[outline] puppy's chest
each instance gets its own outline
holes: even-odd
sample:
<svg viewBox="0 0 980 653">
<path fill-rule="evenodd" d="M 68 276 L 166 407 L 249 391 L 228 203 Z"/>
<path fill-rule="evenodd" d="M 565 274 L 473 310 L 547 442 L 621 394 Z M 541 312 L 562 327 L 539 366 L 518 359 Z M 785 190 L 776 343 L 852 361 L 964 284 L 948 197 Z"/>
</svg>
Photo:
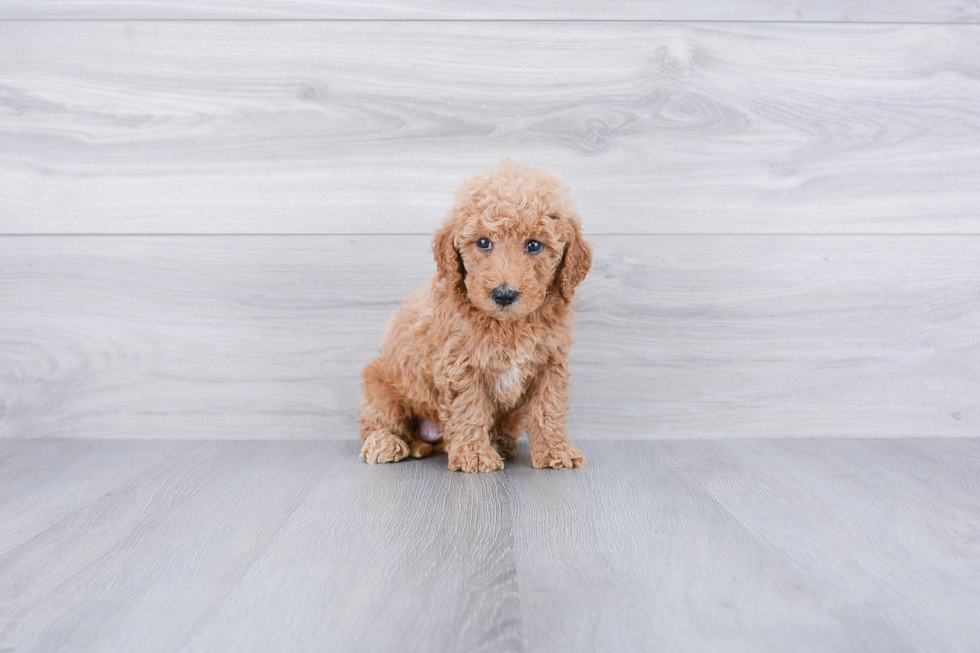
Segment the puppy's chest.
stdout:
<svg viewBox="0 0 980 653">
<path fill-rule="evenodd" d="M 533 375 L 533 363 L 530 354 L 516 355 L 490 366 L 485 371 L 485 379 L 490 394 L 497 404 L 506 407 L 510 407 L 516 404 L 522 396 L 527 384 Z"/>
</svg>

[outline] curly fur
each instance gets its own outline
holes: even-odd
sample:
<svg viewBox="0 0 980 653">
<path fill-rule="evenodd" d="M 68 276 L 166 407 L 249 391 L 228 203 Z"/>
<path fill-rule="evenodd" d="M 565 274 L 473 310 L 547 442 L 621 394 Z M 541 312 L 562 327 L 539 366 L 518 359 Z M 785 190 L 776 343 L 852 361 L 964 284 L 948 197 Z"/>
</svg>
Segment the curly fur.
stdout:
<svg viewBox="0 0 980 653">
<path fill-rule="evenodd" d="M 388 323 L 379 354 L 363 371 L 361 455 L 368 463 L 394 462 L 409 457 L 423 457 L 435 451 L 447 451 L 449 468 L 473 473 L 503 469 L 503 459 L 513 456 L 517 440 L 526 428 L 533 467 L 563 469 L 584 466 L 585 456 L 570 442 L 565 427 L 569 389 L 569 360 L 574 316 L 571 306 L 575 289 L 591 268 L 591 248 L 582 238 L 580 222 L 562 181 L 542 170 L 526 167 L 506 159 L 497 168 L 466 180 L 457 193 L 457 201 L 432 241 L 437 273 L 407 298 Z M 508 307 L 497 306 L 489 292 L 503 283 L 520 292 L 519 299 Z M 530 238 L 545 244 L 536 255 L 524 250 Z M 491 239 L 492 251 L 484 252 L 475 245 L 479 238 Z"/>
</svg>

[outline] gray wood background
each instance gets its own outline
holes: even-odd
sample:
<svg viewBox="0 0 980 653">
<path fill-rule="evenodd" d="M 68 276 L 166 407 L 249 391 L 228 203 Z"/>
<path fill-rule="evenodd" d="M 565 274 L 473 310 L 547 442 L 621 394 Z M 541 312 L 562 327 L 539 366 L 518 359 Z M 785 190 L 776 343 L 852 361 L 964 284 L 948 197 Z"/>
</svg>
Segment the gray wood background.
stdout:
<svg viewBox="0 0 980 653">
<path fill-rule="evenodd" d="M 541 22 L 0 21 L 0 135 L 1 233 L 432 233 L 461 178 L 510 156 L 550 168 L 573 185 L 590 233 L 978 233 L 980 197 L 980 25 L 917 25 Z"/>
<path fill-rule="evenodd" d="M 977 436 L 980 406 L 980 32 L 978 2 L 745 2 L 727 3 L 355 2 L 0 2 L 0 438 L 355 438 L 359 370 L 373 354 L 386 316 L 432 269 L 428 240 L 462 178 L 510 156 L 554 170 L 571 183 L 596 252 L 596 268 L 582 287 L 570 429 L 579 438 Z"/>
<path fill-rule="evenodd" d="M 83 3 L 70 0 L 0 0 L 0 18 L 13 19 L 60 18 L 89 19 L 317 19 L 379 20 L 420 19 L 457 20 L 612 20 L 901 22 L 962 23 L 980 23 L 980 4 L 975 0 L 774 0 L 732 0 L 725 2 L 706 0 L 606 0 L 599 2 L 592 0 L 484 0 L 478 3 L 453 0 L 162 0 L 87 0 Z"/>
</svg>

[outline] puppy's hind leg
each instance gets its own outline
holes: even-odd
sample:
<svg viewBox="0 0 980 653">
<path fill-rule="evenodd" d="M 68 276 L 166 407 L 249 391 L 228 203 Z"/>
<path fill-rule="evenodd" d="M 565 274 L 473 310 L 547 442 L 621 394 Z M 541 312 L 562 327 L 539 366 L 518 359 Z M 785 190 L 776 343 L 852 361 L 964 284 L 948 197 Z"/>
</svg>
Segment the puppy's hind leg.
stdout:
<svg viewBox="0 0 980 653">
<path fill-rule="evenodd" d="M 433 444 L 419 439 L 414 439 L 409 442 L 410 454 L 412 458 L 424 458 L 430 455 L 434 450 Z"/>
<path fill-rule="evenodd" d="M 376 358 L 364 369 L 364 394 L 362 399 L 361 430 L 362 447 L 360 457 L 371 464 L 394 462 L 404 459 L 412 453 L 406 435 L 409 415 L 385 381 L 383 364 Z"/>
<path fill-rule="evenodd" d="M 418 418 L 415 420 L 415 426 L 411 431 L 414 435 L 409 441 L 410 455 L 414 458 L 423 458 L 428 456 L 436 450 L 437 444 L 441 442 L 443 434 L 442 428 L 430 420 L 423 418 Z"/>
</svg>

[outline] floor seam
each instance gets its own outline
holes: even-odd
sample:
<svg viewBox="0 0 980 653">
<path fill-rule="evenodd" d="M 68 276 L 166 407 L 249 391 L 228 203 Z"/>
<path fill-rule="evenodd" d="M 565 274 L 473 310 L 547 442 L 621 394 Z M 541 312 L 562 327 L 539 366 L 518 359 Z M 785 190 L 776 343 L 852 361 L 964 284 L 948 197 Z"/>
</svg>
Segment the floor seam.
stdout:
<svg viewBox="0 0 980 653">
<path fill-rule="evenodd" d="M 514 581 L 517 622 L 518 640 L 519 645 L 516 651 L 525 652 L 529 650 L 529 641 L 527 637 L 522 598 L 522 585 L 520 572 L 517 559 L 517 549 L 515 505 L 513 487 L 510 476 L 511 470 L 505 467 L 503 477 L 503 495 L 506 502 L 506 514 L 508 521 L 508 534 L 511 565 Z M 516 461 L 517 456 L 512 460 Z"/>
</svg>

